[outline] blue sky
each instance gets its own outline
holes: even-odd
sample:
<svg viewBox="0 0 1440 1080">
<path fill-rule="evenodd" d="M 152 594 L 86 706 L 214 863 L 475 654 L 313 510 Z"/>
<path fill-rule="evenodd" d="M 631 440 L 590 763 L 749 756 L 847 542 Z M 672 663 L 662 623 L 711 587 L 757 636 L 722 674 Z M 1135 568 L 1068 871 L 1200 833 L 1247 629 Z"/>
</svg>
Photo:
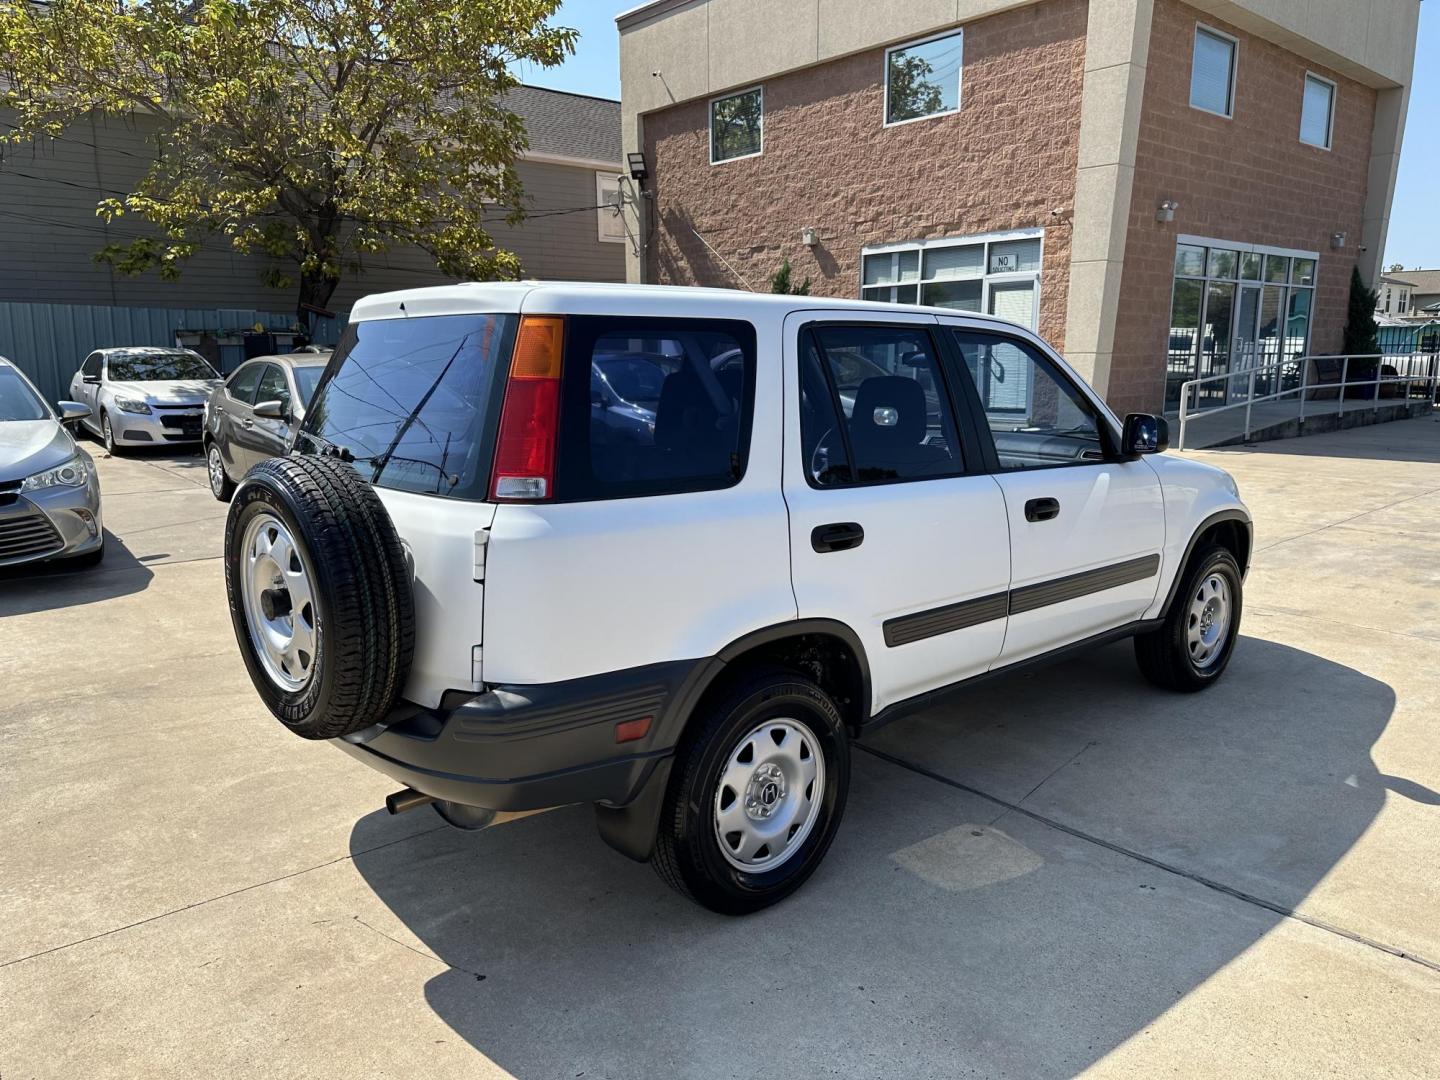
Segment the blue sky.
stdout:
<svg viewBox="0 0 1440 1080">
<path fill-rule="evenodd" d="M 1400 262 L 1407 267 L 1440 268 L 1440 141 L 1433 137 L 1440 114 L 1440 65 L 1426 59 L 1440 56 L 1440 2 L 1421 3 L 1419 42 L 1407 131 L 1384 265 Z M 575 57 L 555 70 L 523 69 L 517 73 L 527 82 L 556 89 L 607 97 L 619 97 L 618 37 L 613 16 L 620 11 L 637 4 L 640 0 L 626 0 L 620 5 L 604 0 L 566 0 L 556 20 L 581 32 Z"/>
</svg>

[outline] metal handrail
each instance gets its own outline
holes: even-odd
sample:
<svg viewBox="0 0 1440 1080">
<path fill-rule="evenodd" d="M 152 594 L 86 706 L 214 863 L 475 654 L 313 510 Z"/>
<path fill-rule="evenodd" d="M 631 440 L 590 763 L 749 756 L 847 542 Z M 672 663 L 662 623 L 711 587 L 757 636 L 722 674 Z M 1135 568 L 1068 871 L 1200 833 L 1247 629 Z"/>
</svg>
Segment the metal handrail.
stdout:
<svg viewBox="0 0 1440 1080">
<path fill-rule="evenodd" d="M 1404 385 L 1403 400 L 1410 401 L 1415 383 L 1426 384 L 1428 401 L 1434 401 L 1440 382 L 1440 354 L 1414 353 L 1410 354 L 1372 354 L 1310 355 L 1272 362 L 1268 364 L 1186 381 L 1181 385 L 1179 448 L 1185 449 L 1189 420 L 1245 408 L 1243 439 L 1248 440 L 1252 430 L 1253 406 L 1299 394 L 1299 422 L 1305 421 L 1307 390 L 1337 390 L 1335 413 L 1344 412 L 1346 391 L 1351 387 L 1375 386 L 1373 411 L 1379 413 L 1382 385 Z M 1249 380 L 1244 399 L 1207 408 L 1191 409 L 1191 401 L 1197 389 L 1206 384 L 1225 383 L 1225 398 L 1231 397 L 1229 385 L 1234 379 Z M 1340 381 L 1309 384 L 1308 377 L 1311 363 L 1318 360 L 1342 361 Z M 1299 367 L 1299 384 L 1256 397 L 1256 380 L 1265 376 L 1280 382 L 1288 368 Z M 1376 377 L 1350 381 L 1349 370 L 1352 361 L 1376 361 Z M 1413 369 L 1417 360 L 1425 366 L 1426 374 L 1415 375 Z M 1382 369 L 1387 363 L 1397 368 L 1396 375 L 1386 375 Z M 1397 372 L 1401 363 L 1407 368 L 1403 375 Z"/>
</svg>

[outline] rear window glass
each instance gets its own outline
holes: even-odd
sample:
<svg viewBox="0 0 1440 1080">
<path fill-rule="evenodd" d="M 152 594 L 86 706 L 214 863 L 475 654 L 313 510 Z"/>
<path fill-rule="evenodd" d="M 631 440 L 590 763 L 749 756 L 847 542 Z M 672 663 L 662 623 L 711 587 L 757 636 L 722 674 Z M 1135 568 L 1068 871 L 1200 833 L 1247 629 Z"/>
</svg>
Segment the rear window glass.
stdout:
<svg viewBox="0 0 1440 1080">
<path fill-rule="evenodd" d="M 562 502 L 698 491 L 732 486 L 743 476 L 749 447 L 755 376 L 755 334 L 750 324 L 731 321 L 573 317 L 568 320 L 556 494 Z"/>
<path fill-rule="evenodd" d="M 486 497 L 494 423 L 498 420 L 499 391 L 513 340 L 516 318 L 508 315 L 447 315 L 357 322 L 348 326 L 307 411 L 300 449 L 315 452 L 330 447 L 344 447 L 362 475 L 378 486 L 450 497 L 482 500 Z"/>
</svg>

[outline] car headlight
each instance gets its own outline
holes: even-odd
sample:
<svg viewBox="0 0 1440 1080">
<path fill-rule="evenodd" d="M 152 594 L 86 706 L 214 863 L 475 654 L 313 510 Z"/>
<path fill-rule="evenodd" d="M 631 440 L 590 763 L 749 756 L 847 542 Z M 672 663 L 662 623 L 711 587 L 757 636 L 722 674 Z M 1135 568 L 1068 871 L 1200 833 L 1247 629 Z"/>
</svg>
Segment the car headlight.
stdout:
<svg viewBox="0 0 1440 1080">
<path fill-rule="evenodd" d="M 20 490 L 23 493 L 55 487 L 77 487 L 85 484 L 88 476 L 88 470 L 83 460 L 77 456 L 60 465 L 28 477 L 23 480 Z"/>
<path fill-rule="evenodd" d="M 143 400 L 116 396 L 114 400 L 114 406 L 122 412 L 140 414 L 148 414 L 152 411 L 148 403 Z"/>
</svg>

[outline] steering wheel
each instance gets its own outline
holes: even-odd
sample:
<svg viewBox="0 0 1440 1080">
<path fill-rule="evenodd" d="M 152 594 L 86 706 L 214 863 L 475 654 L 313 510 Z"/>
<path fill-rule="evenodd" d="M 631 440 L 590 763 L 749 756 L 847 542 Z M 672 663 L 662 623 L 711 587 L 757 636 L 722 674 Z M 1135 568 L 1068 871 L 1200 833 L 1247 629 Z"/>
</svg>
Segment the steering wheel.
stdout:
<svg viewBox="0 0 1440 1080">
<path fill-rule="evenodd" d="M 829 451 L 828 440 L 837 433 L 837 428 L 832 425 L 822 435 L 816 443 L 811 455 L 810 466 L 810 472 L 811 478 L 818 481 L 829 466 Z"/>
</svg>

